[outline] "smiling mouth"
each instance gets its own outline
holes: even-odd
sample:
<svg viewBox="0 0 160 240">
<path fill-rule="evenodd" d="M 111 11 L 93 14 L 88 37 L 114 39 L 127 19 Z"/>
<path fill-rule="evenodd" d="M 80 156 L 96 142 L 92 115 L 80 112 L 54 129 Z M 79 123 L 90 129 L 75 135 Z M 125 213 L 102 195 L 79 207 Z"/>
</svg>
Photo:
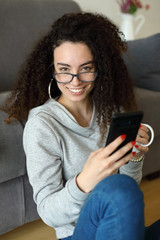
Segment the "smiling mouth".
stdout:
<svg viewBox="0 0 160 240">
<path fill-rule="evenodd" d="M 68 88 L 69 91 L 73 94 L 80 94 L 84 92 L 85 88 L 74 89 L 72 88 Z"/>
</svg>

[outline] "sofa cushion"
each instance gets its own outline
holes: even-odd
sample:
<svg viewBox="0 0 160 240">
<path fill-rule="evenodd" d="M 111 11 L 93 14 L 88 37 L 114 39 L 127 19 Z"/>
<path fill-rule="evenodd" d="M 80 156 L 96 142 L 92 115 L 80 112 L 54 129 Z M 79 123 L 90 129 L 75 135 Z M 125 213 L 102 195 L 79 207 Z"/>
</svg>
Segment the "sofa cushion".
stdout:
<svg viewBox="0 0 160 240">
<path fill-rule="evenodd" d="M 79 6 L 76 2 L 68 0 L 34 0 L 30 1 L 8 0 L 0 0 L 0 20 L 1 18 L 0 36 L 0 91 L 6 91 L 11 90 L 12 86 L 16 79 L 17 71 L 28 53 L 33 45 L 33 44 L 42 34 L 48 30 L 48 28 L 54 21 L 65 13 L 74 12 L 79 12 L 80 10 Z"/>
<path fill-rule="evenodd" d="M 132 79 L 135 86 L 155 91 L 160 91 L 160 33 L 158 33 L 146 38 L 134 40 L 135 41 L 128 41 L 128 50 L 127 52 L 124 56 L 124 60 L 127 66 L 130 75 Z"/>
</svg>

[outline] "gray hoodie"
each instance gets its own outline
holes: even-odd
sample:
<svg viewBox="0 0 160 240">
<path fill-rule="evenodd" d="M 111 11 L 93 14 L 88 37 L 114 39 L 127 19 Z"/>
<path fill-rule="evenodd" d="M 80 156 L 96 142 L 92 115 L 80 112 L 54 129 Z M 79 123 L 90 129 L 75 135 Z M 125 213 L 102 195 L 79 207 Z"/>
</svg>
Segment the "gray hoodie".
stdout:
<svg viewBox="0 0 160 240">
<path fill-rule="evenodd" d="M 48 225 L 55 228 L 56 232 L 57 238 L 64 238 L 73 234 L 74 228 L 80 213 L 82 207 L 88 196 L 88 195 L 79 189 L 76 183 L 76 177 L 78 173 L 80 173 L 91 152 L 103 146 L 100 143 L 100 134 L 98 126 L 96 122 L 96 112 L 94 107 L 90 126 L 85 128 L 80 126 L 69 111 L 55 100 L 49 100 L 43 105 L 33 109 L 30 112 L 28 120 L 25 126 L 23 139 L 25 154 L 26 152 L 27 166 L 29 180 L 33 188 L 34 199 L 37 205 L 38 212 L 43 221 Z M 139 183 L 142 176 L 142 162 L 138 163 L 132 163 L 130 162 L 119 169 L 120 173 L 126 174 L 134 178 Z"/>
</svg>

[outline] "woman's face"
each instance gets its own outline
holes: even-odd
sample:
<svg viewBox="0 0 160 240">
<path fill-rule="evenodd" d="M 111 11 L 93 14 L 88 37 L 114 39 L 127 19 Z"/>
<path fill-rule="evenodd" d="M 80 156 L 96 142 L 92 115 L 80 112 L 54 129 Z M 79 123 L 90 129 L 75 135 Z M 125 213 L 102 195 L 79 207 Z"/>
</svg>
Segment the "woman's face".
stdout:
<svg viewBox="0 0 160 240">
<path fill-rule="evenodd" d="M 93 57 L 90 50 L 86 44 L 82 43 L 76 43 L 70 42 L 68 41 L 63 43 L 59 46 L 55 48 L 54 53 L 53 60 L 54 58 L 54 65 L 55 73 L 68 73 L 75 74 L 87 72 L 94 72 L 95 70 L 94 64 L 93 61 Z M 65 102 L 69 101 L 74 102 L 80 102 L 90 98 L 90 93 L 92 90 L 94 86 L 94 82 L 82 82 L 76 77 L 74 77 L 72 81 L 69 83 L 57 83 L 59 90 L 60 88 L 61 94 L 62 92 L 61 97 Z M 63 75 L 61 76 L 65 76 L 67 75 Z M 81 75 L 84 76 L 84 74 Z"/>
</svg>

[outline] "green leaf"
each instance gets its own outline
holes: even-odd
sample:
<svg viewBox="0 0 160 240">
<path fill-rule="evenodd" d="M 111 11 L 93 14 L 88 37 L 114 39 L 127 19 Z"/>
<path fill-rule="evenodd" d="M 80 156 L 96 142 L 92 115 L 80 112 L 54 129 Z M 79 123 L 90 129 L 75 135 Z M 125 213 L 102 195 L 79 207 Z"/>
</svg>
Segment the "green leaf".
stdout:
<svg viewBox="0 0 160 240">
<path fill-rule="evenodd" d="M 137 11 L 138 7 L 134 5 L 131 5 L 129 11 L 130 14 L 133 14 Z"/>
</svg>

